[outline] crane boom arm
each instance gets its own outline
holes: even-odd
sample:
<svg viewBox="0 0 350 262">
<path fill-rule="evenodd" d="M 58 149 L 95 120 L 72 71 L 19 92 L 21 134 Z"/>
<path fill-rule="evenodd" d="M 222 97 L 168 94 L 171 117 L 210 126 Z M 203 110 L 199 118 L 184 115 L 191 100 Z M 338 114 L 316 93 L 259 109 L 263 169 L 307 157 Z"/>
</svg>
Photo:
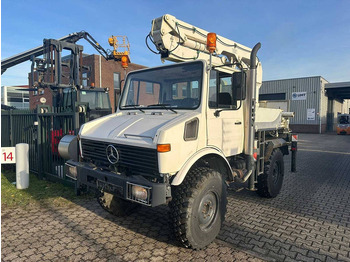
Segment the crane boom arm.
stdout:
<svg viewBox="0 0 350 262">
<path fill-rule="evenodd" d="M 9 68 L 21 63 L 29 60 L 33 57 L 37 57 L 43 55 L 44 53 L 44 47 L 43 45 L 18 54 L 5 59 L 1 60 L 1 74 L 2 74 Z M 61 41 L 63 41 L 72 43 L 76 43 L 78 41 L 83 38 L 91 44 L 95 49 L 97 51 L 107 60 L 112 58 L 114 57 L 109 54 L 108 54 L 106 50 L 87 32 L 83 31 L 79 32 L 76 32 L 63 37 L 59 39 L 56 40 Z"/>
<path fill-rule="evenodd" d="M 167 14 L 155 19 L 152 22 L 151 35 L 154 43 L 162 58 L 172 61 L 179 62 L 197 59 L 209 60 L 210 54 L 206 47 L 207 36 L 208 32 L 182 21 L 171 15 Z M 250 56 L 252 49 L 221 36 L 217 36 L 217 44 L 215 52 L 212 58 L 212 64 L 215 66 L 221 66 L 226 63 L 232 63 L 236 62 L 241 63 L 244 67 L 248 67 L 250 64 Z"/>
</svg>

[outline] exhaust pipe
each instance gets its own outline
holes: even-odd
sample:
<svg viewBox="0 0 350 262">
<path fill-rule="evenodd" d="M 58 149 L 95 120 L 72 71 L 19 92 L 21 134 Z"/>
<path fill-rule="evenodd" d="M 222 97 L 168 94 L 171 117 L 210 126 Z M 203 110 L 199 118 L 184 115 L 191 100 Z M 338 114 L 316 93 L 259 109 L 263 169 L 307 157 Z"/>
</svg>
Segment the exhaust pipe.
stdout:
<svg viewBox="0 0 350 262">
<path fill-rule="evenodd" d="M 250 79 L 249 83 L 250 83 L 249 87 L 247 90 L 247 100 L 245 106 L 245 122 L 246 126 L 245 131 L 245 154 L 251 156 L 253 155 L 254 143 L 255 128 L 254 127 L 255 123 L 256 95 L 256 78 L 257 70 L 256 55 L 262 44 L 257 43 L 254 47 L 251 53 L 250 62 Z"/>
<path fill-rule="evenodd" d="M 244 152 L 246 156 L 246 169 L 247 169 L 246 173 L 241 181 L 243 182 L 247 181 L 249 177 L 251 177 L 250 182 L 249 189 L 253 190 L 255 186 L 254 177 L 250 175 L 252 175 L 255 169 L 255 161 L 253 155 L 254 151 L 255 127 L 255 121 L 256 99 L 256 89 L 257 67 L 257 52 L 261 47 L 261 43 L 257 43 L 252 50 L 250 58 L 250 74 L 249 87 L 246 95 L 247 99 L 245 105 L 245 127 L 244 148 Z"/>
</svg>

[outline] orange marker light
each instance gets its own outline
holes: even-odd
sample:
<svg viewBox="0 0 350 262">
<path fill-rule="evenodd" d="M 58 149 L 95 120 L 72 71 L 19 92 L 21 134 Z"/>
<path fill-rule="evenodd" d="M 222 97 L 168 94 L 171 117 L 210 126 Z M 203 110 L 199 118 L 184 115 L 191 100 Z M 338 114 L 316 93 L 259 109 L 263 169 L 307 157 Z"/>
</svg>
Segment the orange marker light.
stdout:
<svg viewBox="0 0 350 262">
<path fill-rule="evenodd" d="M 108 42 L 110 46 L 114 46 L 115 42 L 115 39 L 112 37 L 111 36 L 108 40 Z"/>
<path fill-rule="evenodd" d="M 207 36 L 207 48 L 210 53 L 213 53 L 216 49 L 216 39 L 217 41 L 216 33 L 208 33 Z"/>
<path fill-rule="evenodd" d="M 122 66 L 124 69 L 128 68 L 128 57 L 124 55 L 124 56 L 121 57 Z"/>
<path fill-rule="evenodd" d="M 157 151 L 161 153 L 167 152 L 171 151 L 171 145 L 169 144 L 158 144 L 157 147 Z"/>
</svg>

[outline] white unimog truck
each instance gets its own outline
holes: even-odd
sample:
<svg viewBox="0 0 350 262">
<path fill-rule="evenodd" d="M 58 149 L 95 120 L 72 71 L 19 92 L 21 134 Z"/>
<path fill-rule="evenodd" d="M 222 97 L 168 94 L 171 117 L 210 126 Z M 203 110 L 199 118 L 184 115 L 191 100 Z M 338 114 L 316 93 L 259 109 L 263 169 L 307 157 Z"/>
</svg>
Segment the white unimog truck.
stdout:
<svg viewBox="0 0 350 262">
<path fill-rule="evenodd" d="M 171 224 L 177 237 L 184 246 L 199 249 L 204 247 L 213 241 L 218 234 L 226 212 L 226 189 L 231 182 L 243 183 L 263 197 L 275 197 L 281 190 L 284 173 L 283 155 L 287 155 L 292 141 L 292 136 L 288 126 L 288 117 L 292 117 L 293 113 L 283 113 L 278 109 L 258 108 L 257 98 L 262 79 L 262 68 L 257 56 L 260 42 L 252 49 L 225 38 L 198 28 L 177 19 L 170 15 L 165 15 L 152 21 L 152 29 L 147 39 L 152 42 L 161 58 L 179 63 L 135 71 L 128 74 L 118 108 L 117 113 L 83 124 L 77 137 L 68 136 L 63 138 L 59 146 L 61 155 L 70 159 L 66 164 L 66 175 L 76 180 L 77 190 L 94 189 L 101 193 L 98 198 L 101 205 L 110 212 L 119 215 L 129 214 L 137 205 L 154 206 L 169 204 L 170 210 Z"/>
</svg>

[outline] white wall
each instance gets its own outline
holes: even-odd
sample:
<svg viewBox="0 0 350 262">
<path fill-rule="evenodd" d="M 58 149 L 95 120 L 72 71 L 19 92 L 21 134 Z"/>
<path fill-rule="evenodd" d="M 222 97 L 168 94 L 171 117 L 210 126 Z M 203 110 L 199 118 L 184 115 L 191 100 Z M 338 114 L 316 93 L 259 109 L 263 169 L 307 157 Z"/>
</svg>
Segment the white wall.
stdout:
<svg viewBox="0 0 350 262">
<path fill-rule="evenodd" d="M 346 99 L 348 100 L 344 100 L 343 105 L 342 112 L 340 113 L 349 114 L 350 114 L 350 99 Z"/>
</svg>

